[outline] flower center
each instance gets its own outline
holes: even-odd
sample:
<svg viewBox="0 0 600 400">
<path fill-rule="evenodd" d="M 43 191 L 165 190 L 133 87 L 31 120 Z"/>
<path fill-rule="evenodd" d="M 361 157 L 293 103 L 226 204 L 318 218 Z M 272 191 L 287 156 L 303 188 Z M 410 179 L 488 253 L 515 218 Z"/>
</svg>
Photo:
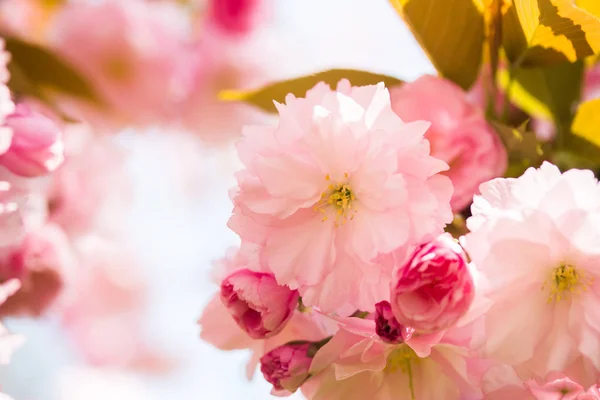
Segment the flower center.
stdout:
<svg viewBox="0 0 600 400">
<path fill-rule="evenodd" d="M 325 192 L 323 192 L 319 201 L 314 207 L 315 210 L 325 214 L 322 220 L 323 222 L 328 220 L 327 209 L 333 209 L 334 213 L 334 223 L 336 227 L 345 224 L 348 220 L 352 220 L 356 214 L 356 210 L 352 209 L 353 203 L 356 199 L 354 194 L 348 182 L 344 182 L 335 184 L 330 184 Z M 344 172 L 344 179 L 348 179 L 348 174 Z M 326 175 L 325 180 L 330 181 L 330 176 Z"/>
<path fill-rule="evenodd" d="M 591 284 L 593 279 L 586 275 L 585 272 L 578 271 L 574 266 L 567 264 L 563 264 L 553 270 L 552 271 L 550 279 L 544 282 L 542 289 L 545 289 L 548 285 L 550 288 L 548 303 L 557 302 L 567 298 L 569 294 L 579 294 L 583 291 L 587 291 L 587 286 Z"/>
<path fill-rule="evenodd" d="M 394 373 L 399 370 L 408 376 L 411 400 L 415 400 L 415 396 L 413 380 L 413 374 L 412 365 L 417 363 L 421 360 L 414 351 L 407 344 L 402 344 L 394 349 L 388 356 L 386 366 L 384 371 L 390 373 Z"/>
<path fill-rule="evenodd" d="M 404 373 L 409 373 L 411 362 L 418 362 L 419 358 L 412 348 L 405 344 L 402 344 L 397 347 L 388 355 L 387 362 L 385 369 L 386 372 L 394 373 L 399 370 Z"/>
</svg>

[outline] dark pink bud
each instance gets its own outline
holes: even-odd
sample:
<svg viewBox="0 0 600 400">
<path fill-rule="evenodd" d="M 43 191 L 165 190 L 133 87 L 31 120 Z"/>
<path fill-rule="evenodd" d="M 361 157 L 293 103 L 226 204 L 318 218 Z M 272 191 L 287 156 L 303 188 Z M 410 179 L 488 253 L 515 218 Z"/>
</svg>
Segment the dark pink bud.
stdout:
<svg viewBox="0 0 600 400">
<path fill-rule="evenodd" d="M 286 286 L 279 286 L 272 274 L 254 272 L 244 268 L 233 273 L 223 280 L 221 287 L 221 300 L 241 329 L 254 339 L 262 339 L 274 336 L 282 330 L 292 316 L 298 304 L 299 295 L 297 290 L 291 290 Z"/>
<path fill-rule="evenodd" d="M 375 311 L 376 332 L 383 341 L 392 344 L 399 344 L 411 338 L 414 331 L 414 329 L 409 327 L 404 326 L 398 323 L 392 312 L 390 303 L 386 301 L 382 301 L 375 305 Z"/>
<path fill-rule="evenodd" d="M 465 254 L 460 245 L 453 239 L 451 235 L 446 233 L 434 240 L 419 246 L 409 256 L 407 261 L 394 272 L 391 289 L 391 305 L 393 313 L 399 323 L 403 325 L 413 327 L 418 333 L 434 333 L 451 327 L 466 313 L 472 302 L 474 295 L 474 285 Z"/>
<path fill-rule="evenodd" d="M 260 359 L 261 365 L 261 371 L 268 382 L 272 384 L 275 391 L 283 391 L 292 392 L 296 391 L 309 376 L 309 371 L 313 356 L 314 344 L 309 342 L 302 343 L 289 343 L 273 350 L 266 354 Z"/>
</svg>

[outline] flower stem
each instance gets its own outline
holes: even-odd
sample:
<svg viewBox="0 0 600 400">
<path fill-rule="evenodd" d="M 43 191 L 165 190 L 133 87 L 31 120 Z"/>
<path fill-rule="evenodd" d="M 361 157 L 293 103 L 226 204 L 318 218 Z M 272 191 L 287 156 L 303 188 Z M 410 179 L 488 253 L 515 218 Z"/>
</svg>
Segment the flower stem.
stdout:
<svg viewBox="0 0 600 400">
<path fill-rule="evenodd" d="M 409 385 L 411 396 L 411 400 L 416 400 L 414 391 L 413 378 L 410 358 L 406 358 L 406 369 L 409 381 Z"/>
</svg>

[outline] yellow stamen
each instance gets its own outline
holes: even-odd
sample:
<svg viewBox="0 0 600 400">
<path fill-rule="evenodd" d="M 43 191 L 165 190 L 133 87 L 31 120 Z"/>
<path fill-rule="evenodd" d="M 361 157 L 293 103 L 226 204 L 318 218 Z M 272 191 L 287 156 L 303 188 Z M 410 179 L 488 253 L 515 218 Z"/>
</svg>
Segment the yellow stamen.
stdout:
<svg viewBox="0 0 600 400">
<path fill-rule="evenodd" d="M 356 199 L 348 181 L 335 184 L 332 183 L 328 185 L 327 191 L 322 193 L 320 201 L 314 206 L 315 211 L 324 213 L 329 209 L 333 209 L 335 218 L 334 222 L 335 226 L 343 225 L 349 220 L 353 219 L 356 212 L 353 208 L 353 203 Z M 328 174 L 324 177 L 328 182 L 331 178 L 329 174 Z M 348 173 L 344 173 L 344 177 L 347 179 L 350 175 Z M 326 215 L 322 220 L 323 222 L 329 219 Z"/>
<path fill-rule="evenodd" d="M 408 375 L 411 399 L 415 399 L 413 380 L 413 373 L 412 366 L 419 363 L 420 359 L 412 348 L 405 344 L 397 346 L 388 356 L 386 366 L 384 371 L 388 373 L 395 373 L 399 370 L 403 373 Z"/>
<path fill-rule="evenodd" d="M 573 294 L 578 295 L 583 291 L 583 292 L 587 291 L 587 287 L 593 283 L 593 278 L 589 277 L 585 272 L 577 269 L 573 266 L 568 264 L 563 264 L 553 270 L 552 271 L 550 279 L 543 283 L 542 290 L 549 286 L 549 293 L 548 303 L 559 302 L 564 299 Z"/>
</svg>

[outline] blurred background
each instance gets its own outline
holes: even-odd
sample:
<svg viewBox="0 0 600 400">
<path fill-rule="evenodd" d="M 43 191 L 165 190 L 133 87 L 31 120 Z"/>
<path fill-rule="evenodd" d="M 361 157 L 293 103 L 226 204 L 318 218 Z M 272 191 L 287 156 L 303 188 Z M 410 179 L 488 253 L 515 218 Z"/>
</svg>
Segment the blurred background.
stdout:
<svg viewBox="0 0 600 400">
<path fill-rule="evenodd" d="M 110 271 L 114 293 L 140 293 L 135 312 L 111 321 L 104 319 L 102 327 L 86 326 L 96 343 L 105 344 L 107 349 L 98 348 L 96 354 L 82 356 L 76 334 L 65 334 L 64 316 L 59 318 L 51 313 L 39 319 L 9 318 L 5 322 L 9 330 L 25 335 L 27 341 L 15 354 L 11 364 L 0 368 L 0 387 L 17 400 L 94 400 L 99 399 L 190 400 L 269 399 L 270 385 L 262 379 L 246 380 L 244 368 L 248 352 L 223 352 L 200 340 L 197 318 L 217 288 L 210 278 L 211 262 L 222 257 L 239 239 L 225 226 L 232 208 L 227 190 L 235 184 L 233 174 L 239 167 L 234 148 L 235 132 L 227 132 L 227 140 L 200 140 L 177 129 L 152 127 L 122 129 L 113 140 L 129 154 L 124 163 L 132 205 L 124 216 L 119 239 L 131 249 L 131 263 L 120 261 L 120 265 Z M 261 70 L 261 80 L 265 82 L 335 67 L 356 68 L 389 74 L 409 81 L 434 70 L 406 28 L 386 0 L 273 0 L 270 14 L 253 35 L 252 44 L 244 47 L 244 57 Z M 144 354 L 140 362 L 145 368 L 132 368 L 101 360 L 104 355 L 115 352 L 119 355 L 142 346 Z M 98 301 L 95 289 L 82 294 L 85 301 Z M 212 126 L 199 126 L 201 137 L 210 137 Z M 237 121 L 240 125 L 269 117 L 254 116 L 248 122 L 240 115 Z M 102 285 L 102 277 L 92 279 L 92 289 Z M 125 270 L 135 266 L 134 278 Z M 115 186 L 114 191 L 118 196 L 124 189 Z"/>
</svg>

